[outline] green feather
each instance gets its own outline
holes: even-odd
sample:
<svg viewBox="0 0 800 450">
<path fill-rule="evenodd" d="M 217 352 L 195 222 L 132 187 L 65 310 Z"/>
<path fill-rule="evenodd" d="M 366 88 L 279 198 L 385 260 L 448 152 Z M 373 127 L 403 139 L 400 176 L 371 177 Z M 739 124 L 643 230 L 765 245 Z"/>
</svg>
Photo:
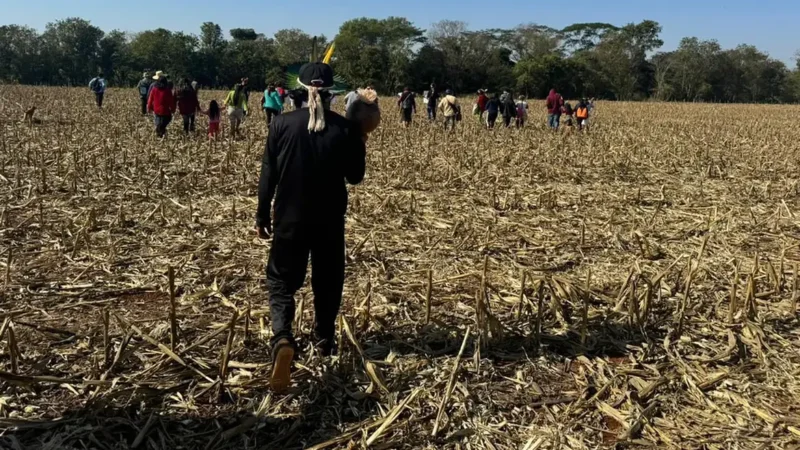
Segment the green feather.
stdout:
<svg viewBox="0 0 800 450">
<path fill-rule="evenodd" d="M 304 63 L 297 63 L 287 67 L 286 74 L 286 87 L 291 90 L 303 88 L 298 81 L 300 69 Z M 341 94 L 349 91 L 350 89 L 349 85 L 345 79 L 339 75 L 334 75 L 334 86 L 328 89 L 328 91 L 334 94 Z"/>
</svg>

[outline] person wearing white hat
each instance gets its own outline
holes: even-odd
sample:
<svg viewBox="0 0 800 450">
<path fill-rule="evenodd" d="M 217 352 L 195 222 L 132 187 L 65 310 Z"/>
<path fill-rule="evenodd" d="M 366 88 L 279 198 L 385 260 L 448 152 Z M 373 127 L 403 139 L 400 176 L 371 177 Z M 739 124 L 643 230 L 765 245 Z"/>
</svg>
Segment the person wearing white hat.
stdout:
<svg viewBox="0 0 800 450">
<path fill-rule="evenodd" d="M 172 119 L 176 109 L 176 104 L 172 89 L 170 87 L 167 80 L 167 74 L 158 70 L 153 78 L 157 81 L 151 87 L 148 97 L 148 111 L 154 113 L 154 123 L 157 136 L 162 138 L 166 136 L 167 128 Z"/>
<path fill-rule="evenodd" d="M 341 303 L 345 272 L 345 216 L 348 200 L 346 183 L 359 184 L 365 175 L 365 140 L 361 125 L 330 110 L 330 94 L 326 90 L 334 85 L 332 68 L 325 63 L 309 63 L 300 68 L 298 81 L 308 93 L 308 106 L 275 117 L 271 124 L 262 161 L 255 228 L 259 239 L 273 238 L 266 271 L 273 335 L 271 340 L 273 363 L 270 384 L 277 393 L 287 389 L 291 381 L 291 369 L 296 347 L 292 329 L 295 313 L 294 293 L 303 285 L 310 254 L 315 314 L 315 343 L 322 355 L 333 353 L 335 324 Z"/>
</svg>

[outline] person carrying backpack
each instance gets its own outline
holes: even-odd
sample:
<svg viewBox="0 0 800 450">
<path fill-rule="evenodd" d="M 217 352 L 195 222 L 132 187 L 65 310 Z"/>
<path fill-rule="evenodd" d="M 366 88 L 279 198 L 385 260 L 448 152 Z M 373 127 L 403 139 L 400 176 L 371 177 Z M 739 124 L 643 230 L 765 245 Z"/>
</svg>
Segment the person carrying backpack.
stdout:
<svg viewBox="0 0 800 450">
<path fill-rule="evenodd" d="M 406 86 L 398 101 L 398 105 L 401 110 L 401 119 L 405 127 L 408 127 L 412 121 L 412 117 L 416 112 L 416 99 L 414 93 Z"/>
<path fill-rule="evenodd" d="M 448 89 L 445 93 L 445 97 L 439 102 L 438 108 L 442 111 L 445 118 L 444 126 L 446 130 L 450 129 L 455 131 L 456 123 L 461 120 L 461 109 L 457 99 L 453 94 L 452 90 Z"/>
<path fill-rule="evenodd" d="M 584 130 L 588 125 L 589 118 L 590 114 L 589 110 L 589 106 L 585 98 L 581 100 L 575 109 L 575 114 L 577 122 L 578 130 Z"/>
<path fill-rule="evenodd" d="M 489 129 L 495 128 L 494 127 L 500 112 L 501 104 L 498 93 L 494 93 L 490 99 L 486 103 L 486 107 L 487 119 L 486 124 Z"/>
<path fill-rule="evenodd" d="M 101 71 L 97 76 L 90 81 L 89 86 L 90 90 L 95 94 L 95 98 L 98 109 L 102 109 L 104 94 L 106 87 L 106 82 Z"/>
<path fill-rule="evenodd" d="M 562 112 L 566 117 L 565 122 L 565 126 L 570 127 L 574 126 L 574 110 L 570 102 L 566 102 L 562 108 Z"/>
<path fill-rule="evenodd" d="M 511 120 L 517 116 L 517 107 L 512 95 L 509 91 L 504 94 L 505 98 L 501 100 L 501 111 L 503 119 L 504 125 L 508 129 L 511 125 Z"/>
<path fill-rule="evenodd" d="M 139 81 L 137 85 L 137 90 L 140 98 L 141 106 L 141 111 L 142 115 L 147 115 L 147 104 L 149 92 L 152 82 L 149 75 L 149 72 L 144 72 L 142 80 Z"/>
</svg>

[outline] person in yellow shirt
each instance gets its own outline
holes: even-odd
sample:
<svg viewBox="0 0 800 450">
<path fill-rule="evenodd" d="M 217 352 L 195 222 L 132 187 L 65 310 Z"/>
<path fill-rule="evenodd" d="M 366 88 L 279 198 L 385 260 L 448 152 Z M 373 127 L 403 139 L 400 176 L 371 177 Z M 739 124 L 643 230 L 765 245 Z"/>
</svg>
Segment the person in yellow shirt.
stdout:
<svg viewBox="0 0 800 450">
<path fill-rule="evenodd" d="M 243 91 L 243 84 L 236 84 L 233 90 L 230 91 L 224 101 L 223 105 L 227 107 L 227 112 L 229 116 L 231 128 L 231 137 L 235 139 L 238 135 L 238 131 L 247 110 L 247 99 L 245 94 Z"/>
<path fill-rule="evenodd" d="M 456 122 L 460 120 L 461 116 L 461 110 L 457 99 L 453 94 L 452 90 L 448 89 L 445 95 L 439 103 L 438 107 L 442 112 L 445 119 L 444 125 L 446 130 L 449 129 L 455 130 Z"/>
</svg>

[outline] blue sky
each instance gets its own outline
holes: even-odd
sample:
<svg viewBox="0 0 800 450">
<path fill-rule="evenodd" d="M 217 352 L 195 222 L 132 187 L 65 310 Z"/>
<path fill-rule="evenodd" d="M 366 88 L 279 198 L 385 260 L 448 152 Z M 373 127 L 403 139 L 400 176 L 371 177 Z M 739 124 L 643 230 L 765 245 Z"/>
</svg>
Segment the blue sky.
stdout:
<svg viewBox="0 0 800 450">
<path fill-rule="evenodd" d="M 695 36 L 705 39 L 716 38 L 725 49 L 743 43 L 755 45 L 772 56 L 794 66 L 793 55 L 800 47 L 800 28 L 795 23 L 800 16 L 800 0 L 665 0 L 652 2 L 641 0 L 565 1 L 509 0 L 349 0 L 335 1 L 314 0 L 296 1 L 242 0 L 231 2 L 220 0 L 136 0 L 132 1 L 94 0 L 0 0 L 0 24 L 23 24 L 42 30 L 48 21 L 69 17 L 81 17 L 106 30 L 140 31 L 159 27 L 197 33 L 202 22 L 211 21 L 218 23 L 226 30 L 237 27 L 251 28 L 268 35 L 282 28 L 299 28 L 311 34 L 322 33 L 330 37 L 335 35 L 340 24 L 348 19 L 364 16 L 382 18 L 389 16 L 407 16 L 417 27 L 424 28 L 441 19 L 464 20 L 473 29 L 512 27 L 521 23 L 533 22 L 558 28 L 577 22 L 607 22 L 619 25 L 649 19 L 658 21 L 663 27 L 662 37 L 665 42 L 665 51 L 674 48 L 683 36 Z"/>
</svg>

